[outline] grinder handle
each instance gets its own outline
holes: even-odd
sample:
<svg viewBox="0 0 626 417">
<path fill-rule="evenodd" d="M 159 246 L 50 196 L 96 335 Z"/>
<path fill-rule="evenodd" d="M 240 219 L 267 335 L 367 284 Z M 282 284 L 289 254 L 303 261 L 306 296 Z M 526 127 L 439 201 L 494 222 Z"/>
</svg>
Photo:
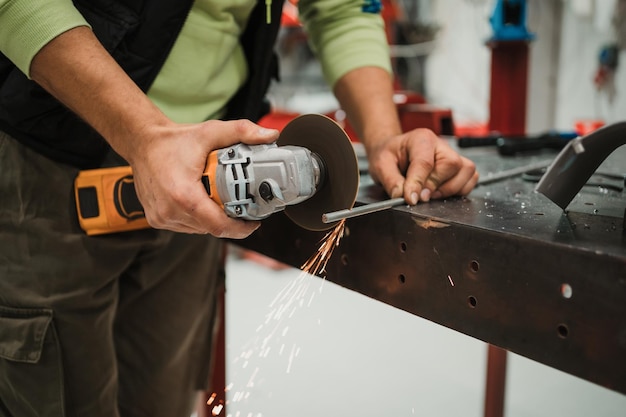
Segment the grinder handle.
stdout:
<svg viewBox="0 0 626 417">
<path fill-rule="evenodd" d="M 77 213 L 80 226 L 88 235 L 98 235 L 149 228 L 143 208 L 136 194 L 131 166 L 81 170 L 74 182 L 74 190 Z M 217 155 L 218 151 L 213 151 L 209 155 L 205 169 L 202 175 L 202 182 L 210 197 L 218 204 L 223 207 L 217 188 L 211 184 L 216 184 L 215 179 L 218 164 Z"/>
<path fill-rule="evenodd" d="M 218 164 L 219 166 L 218 157 L 218 151 L 216 150 L 210 153 L 207 159 L 207 163 L 204 171 L 202 177 L 202 182 L 210 198 L 219 205 L 220 205 L 223 209 L 224 205 L 219 195 L 217 188 L 217 179 L 216 179 Z"/>
</svg>

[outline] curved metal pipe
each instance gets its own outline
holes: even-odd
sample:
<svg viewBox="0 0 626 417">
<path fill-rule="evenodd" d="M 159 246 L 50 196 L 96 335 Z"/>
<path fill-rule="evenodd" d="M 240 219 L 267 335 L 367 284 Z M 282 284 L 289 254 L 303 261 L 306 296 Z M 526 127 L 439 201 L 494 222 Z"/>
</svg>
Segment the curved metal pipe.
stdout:
<svg viewBox="0 0 626 417">
<path fill-rule="evenodd" d="M 543 194 L 564 210 L 605 159 L 616 149 L 626 143 L 626 121 L 605 126 L 583 137 L 579 137 L 572 140 L 562 150 L 549 167 L 537 185 L 535 191 Z"/>
</svg>

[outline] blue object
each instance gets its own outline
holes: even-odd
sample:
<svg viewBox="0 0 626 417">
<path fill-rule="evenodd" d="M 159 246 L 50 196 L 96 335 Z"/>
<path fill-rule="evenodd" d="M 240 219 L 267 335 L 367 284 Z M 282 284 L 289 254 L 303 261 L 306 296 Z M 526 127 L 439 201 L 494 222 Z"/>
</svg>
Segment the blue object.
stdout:
<svg viewBox="0 0 626 417">
<path fill-rule="evenodd" d="M 368 13 L 372 13 L 377 14 L 378 12 L 379 14 L 382 9 L 382 4 L 380 0 L 365 0 L 362 7 L 362 11 Z"/>
<path fill-rule="evenodd" d="M 619 47 L 615 44 L 611 44 L 603 47 L 600 52 L 598 58 L 599 64 L 608 68 L 612 70 L 616 70 L 618 66 L 619 60 Z"/>
<path fill-rule="evenodd" d="M 577 132 L 573 131 L 567 131 L 550 130 L 547 134 L 551 136 L 557 137 L 563 140 L 571 140 L 576 138 L 579 136 Z"/>
<path fill-rule="evenodd" d="M 493 30 L 493 35 L 490 41 L 529 41 L 534 40 L 535 35 L 527 30 L 526 24 L 527 14 L 527 4 L 526 0 L 497 0 L 493 13 L 489 19 Z"/>
</svg>

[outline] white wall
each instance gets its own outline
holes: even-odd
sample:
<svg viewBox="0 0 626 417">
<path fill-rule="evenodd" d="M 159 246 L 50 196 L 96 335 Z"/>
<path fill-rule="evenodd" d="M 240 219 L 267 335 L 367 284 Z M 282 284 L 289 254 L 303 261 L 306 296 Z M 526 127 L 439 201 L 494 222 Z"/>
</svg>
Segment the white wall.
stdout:
<svg viewBox="0 0 626 417">
<path fill-rule="evenodd" d="M 432 19 L 441 26 L 437 39 L 437 46 L 428 58 L 426 66 L 426 76 L 427 98 L 430 103 L 451 108 L 456 122 L 465 124 L 474 122 L 483 123 L 488 119 L 489 76 L 490 54 L 484 43 L 490 34 L 488 19 L 489 12 L 488 1 L 448 0 L 436 0 L 431 3 Z"/>
<path fill-rule="evenodd" d="M 600 48 L 612 38 L 610 16 L 615 0 L 528 0 L 528 28 L 538 36 L 530 48 L 529 88 L 527 118 L 527 131 L 532 133 L 554 128 L 566 130 L 573 129 L 576 119 L 601 118 L 608 122 L 624 119 L 626 112 L 626 57 L 621 53 L 622 64 L 615 76 L 617 95 L 614 102 L 609 104 L 606 94 L 597 94 L 593 82 L 593 76 L 597 66 L 597 58 Z M 431 103 L 452 108 L 457 123 L 484 123 L 488 121 L 490 53 L 484 42 L 491 34 L 491 28 L 488 20 L 496 0 L 439 0 L 431 2 L 432 19 L 441 25 L 436 47 L 426 63 L 427 97 Z"/>
<path fill-rule="evenodd" d="M 625 119 L 626 113 L 626 57 L 622 52 L 620 57 L 622 62 L 616 73 L 615 80 L 617 93 L 614 103 L 609 103 L 606 94 L 598 94 L 593 84 L 593 76 L 597 66 L 597 58 L 600 48 L 606 43 L 612 39 L 612 30 L 609 18 L 604 9 L 614 2 L 610 0 L 596 0 L 589 15 L 577 13 L 574 7 L 576 2 L 571 0 L 565 2 L 563 17 L 563 26 L 558 84 L 556 123 L 557 127 L 562 128 L 572 125 L 577 118 L 603 118 L 607 123 Z"/>
</svg>

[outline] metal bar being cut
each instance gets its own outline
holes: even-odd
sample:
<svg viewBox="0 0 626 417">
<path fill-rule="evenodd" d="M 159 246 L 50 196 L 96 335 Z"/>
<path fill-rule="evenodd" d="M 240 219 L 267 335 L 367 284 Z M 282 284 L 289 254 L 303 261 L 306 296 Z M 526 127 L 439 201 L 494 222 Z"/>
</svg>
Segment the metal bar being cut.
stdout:
<svg viewBox="0 0 626 417">
<path fill-rule="evenodd" d="M 350 209 L 346 209 L 328 213 L 322 215 L 322 221 L 325 223 L 332 223 L 340 220 L 358 216 L 388 209 L 405 203 L 404 198 L 395 198 L 374 203 L 367 204 Z"/>
<path fill-rule="evenodd" d="M 322 223 L 332 223 L 344 219 L 351 218 L 384 210 L 404 204 L 405 202 L 404 198 L 394 198 L 390 199 L 355 207 L 351 209 L 346 209 L 328 213 L 322 215 Z M 483 185 L 520 175 L 528 171 L 540 169 L 548 167 L 552 163 L 552 159 L 532 163 L 519 167 L 499 172 L 485 177 L 478 181 L 477 185 Z"/>
</svg>

